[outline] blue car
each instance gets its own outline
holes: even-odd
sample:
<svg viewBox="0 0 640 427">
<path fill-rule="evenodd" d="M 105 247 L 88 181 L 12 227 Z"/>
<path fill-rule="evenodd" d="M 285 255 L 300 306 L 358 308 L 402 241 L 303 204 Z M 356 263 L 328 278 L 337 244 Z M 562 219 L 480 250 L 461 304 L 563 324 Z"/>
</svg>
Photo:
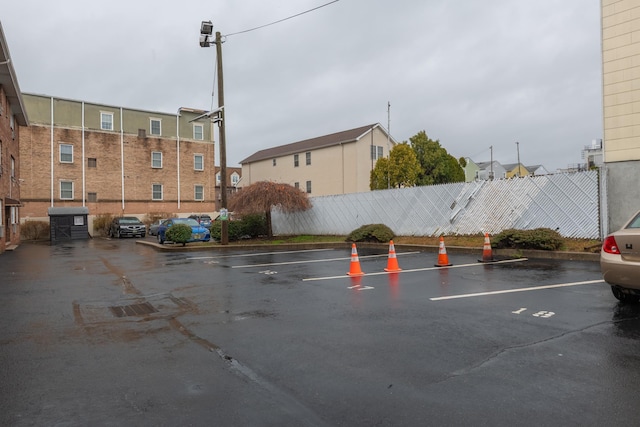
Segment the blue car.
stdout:
<svg viewBox="0 0 640 427">
<path fill-rule="evenodd" d="M 192 230 L 192 234 L 189 242 L 201 241 L 208 242 L 211 238 L 209 230 L 198 223 L 195 219 L 189 218 L 171 218 L 164 221 L 158 226 L 157 233 L 157 240 L 160 245 L 167 241 L 166 237 L 166 233 L 169 228 L 175 224 L 185 224 L 191 226 Z"/>
</svg>

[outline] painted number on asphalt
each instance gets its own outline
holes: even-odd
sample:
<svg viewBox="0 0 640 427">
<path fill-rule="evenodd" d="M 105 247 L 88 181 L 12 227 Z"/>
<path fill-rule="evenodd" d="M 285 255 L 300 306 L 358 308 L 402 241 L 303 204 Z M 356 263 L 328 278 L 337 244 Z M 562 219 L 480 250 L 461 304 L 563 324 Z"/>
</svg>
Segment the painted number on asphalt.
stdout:
<svg viewBox="0 0 640 427">
<path fill-rule="evenodd" d="M 555 315 L 555 313 L 550 311 L 539 311 L 531 315 L 535 317 L 545 318 L 549 318 Z M 517 314 L 519 315 L 523 313 L 523 312 L 527 310 L 527 308 L 520 308 L 519 310 L 513 311 L 512 312 L 513 314 Z"/>
<path fill-rule="evenodd" d="M 276 273 L 278 272 L 269 270 L 266 270 L 258 272 L 261 274 L 269 275 L 278 274 Z"/>
</svg>

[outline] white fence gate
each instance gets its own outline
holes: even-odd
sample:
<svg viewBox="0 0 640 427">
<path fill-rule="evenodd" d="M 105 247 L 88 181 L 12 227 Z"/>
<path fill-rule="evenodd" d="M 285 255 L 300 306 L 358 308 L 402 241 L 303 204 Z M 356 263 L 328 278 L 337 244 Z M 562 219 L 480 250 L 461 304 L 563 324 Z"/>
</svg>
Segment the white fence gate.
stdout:
<svg viewBox="0 0 640 427">
<path fill-rule="evenodd" d="M 469 235 L 487 232 L 493 235 L 508 228 L 529 229 L 544 227 L 554 229 L 566 237 L 598 239 L 600 235 L 599 188 L 597 170 L 575 173 L 530 177 L 384 190 L 342 195 L 311 197 L 312 209 L 304 212 L 285 214 L 276 209 L 272 211 L 273 232 L 277 235 L 309 234 L 318 235 L 345 235 L 362 225 L 382 223 L 390 227 L 396 235 L 403 236 Z"/>
</svg>

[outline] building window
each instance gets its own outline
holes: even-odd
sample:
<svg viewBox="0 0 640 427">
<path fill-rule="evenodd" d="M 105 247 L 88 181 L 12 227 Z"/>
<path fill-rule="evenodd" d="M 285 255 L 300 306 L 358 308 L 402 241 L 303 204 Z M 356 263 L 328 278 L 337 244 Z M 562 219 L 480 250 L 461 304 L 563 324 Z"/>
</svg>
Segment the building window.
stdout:
<svg viewBox="0 0 640 427">
<path fill-rule="evenodd" d="M 305 154 L 306 158 L 306 165 L 311 165 L 311 152 L 308 152 Z"/>
<path fill-rule="evenodd" d="M 111 113 L 101 112 L 101 129 L 104 130 L 113 130 L 113 113 Z"/>
<path fill-rule="evenodd" d="M 73 145 L 67 144 L 60 144 L 59 149 L 59 158 L 61 163 L 73 163 Z"/>
<path fill-rule="evenodd" d="M 19 222 L 19 208 L 15 206 L 12 206 L 10 211 L 11 217 L 11 224 L 18 224 Z"/>
<path fill-rule="evenodd" d="M 87 201 L 90 202 L 97 202 L 97 193 L 95 192 L 89 192 L 87 196 Z"/>
<path fill-rule="evenodd" d="M 87 166 L 90 168 L 96 168 L 97 166 L 97 159 L 95 158 L 88 158 L 87 161 Z"/>
<path fill-rule="evenodd" d="M 300 155 L 296 154 L 294 156 L 294 167 L 298 167 L 299 165 L 299 156 Z"/>
<path fill-rule="evenodd" d="M 202 185 L 195 185 L 194 188 L 194 199 L 197 201 L 203 201 L 204 199 L 204 186 Z"/>
<path fill-rule="evenodd" d="M 272 164 L 275 168 L 277 162 L 276 161 L 275 157 L 273 160 L 272 158 Z"/>
<path fill-rule="evenodd" d="M 372 160 L 376 160 L 383 157 L 383 147 L 381 146 L 377 146 L 371 145 L 371 158 Z"/>
<path fill-rule="evenodd" d="M 163 185 L 161 184 L 152 184 L 152 200 L 162 200 L 163 198 Z"/>
<path fill-rule="evenodd" d="M 231 182 L 234 187 L 237 186 L 240 181 L 240 177 L 237 173 L 233 173 L 231 176 Z"/>
<path fill-rule="evenodd" d="M 2 209 L 2 199 L 0 199 L 0 226 L 4 225 L 3 224 L 3 217 L 2 212 L 5 212 Z"/>
<path fill-rule="evenodd" d="M 194 169 L 200 171 L 204 170 L 204 160 L 203 155 L 199 154 L 195 154 L 194 157 Z"/>
<path fill-rule="evenodd" d="M 221 181 L 221 178 L 220 173 L 217 173 L 215 178 L 216 180 L 216 185 L 220 185 Z"/>
<path fill-rule="evenodd" d="M 298 189 L 300 188 L 300 184 L 299 182 L 295 182 L 294 185 L 295 188 Z"/>
<path fill-rule="evenodd" d="M 14 179 L 16 178 L 15 163 L 15 159 L 12 155 L 11 157 L 10 162 L 10 177 Z"/>
<path fill-rule="evenodd" d="M 74 198 L 74 189 L 73 182 L 69 181 L 61 181 L 60 184 L 60 199 L 63 200 L 73 200 Z"/>
<path fill-rule="evenodd" d="M 204 129 L 203 125 L 199 124 L 194 124 L 193 129 L 193 138 L 196 140 L 203 140 L 204 138 Z"/>
<path fill-rule="evenodd" d="M 152 168 L 162 168 L 162 152 L 152 152 L 151 159 L 151 164 Z"/>
<path fill-rule="evenodd" d="M 160 136 L 161 134 L 161 120 L 159 119 L 150 119 L 150 134 L 153 135 Z"/>
<path fill-rule="evenodd" d="M 306 181 L 306 191 L 307 193 L 311 193 L 311 181 Z"/>
</svg>

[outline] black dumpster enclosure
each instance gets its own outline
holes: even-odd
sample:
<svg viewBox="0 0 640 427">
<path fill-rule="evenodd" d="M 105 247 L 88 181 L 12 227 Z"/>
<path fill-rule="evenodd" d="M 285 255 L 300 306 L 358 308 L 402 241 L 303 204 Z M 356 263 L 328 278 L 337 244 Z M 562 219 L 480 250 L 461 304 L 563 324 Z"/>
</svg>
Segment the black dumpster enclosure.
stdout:
<svg viewBox="0 0 640 427">
<path fill-rule="evenodd" d="M 90 238 L 88 230 L 88 215 L 89 211 L 87 207 L 51 207 L 47 209 L 50 220 L 50 239 L 52 243 L 64 241 L 86 239 Z"/>
</svg>

